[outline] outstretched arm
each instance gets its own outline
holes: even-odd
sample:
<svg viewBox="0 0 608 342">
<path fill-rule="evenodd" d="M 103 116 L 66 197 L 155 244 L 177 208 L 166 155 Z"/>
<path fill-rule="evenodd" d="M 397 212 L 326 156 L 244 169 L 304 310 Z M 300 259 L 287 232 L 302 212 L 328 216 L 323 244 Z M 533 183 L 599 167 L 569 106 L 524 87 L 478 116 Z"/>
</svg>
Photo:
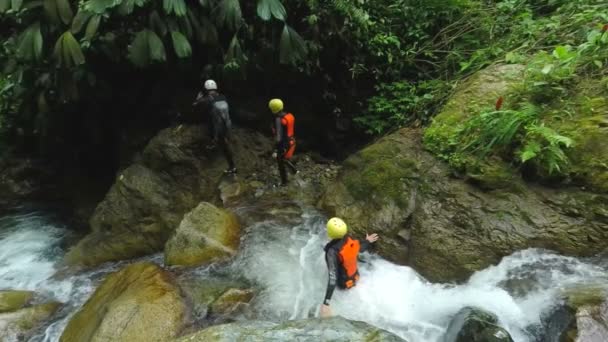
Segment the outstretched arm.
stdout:
<svg viewBox="0 0 608 342">
<path fill-rule="evenodd" d="M 370 235 L 368 234 L 366 234 L 366 239 L 362 241 L 360 239 L 360 252 L 364 252 L 370 248 L 372 244 L 376 242 L 378 239 L 379 238 L 378 234 L 374 233 Z"/>
</svg>

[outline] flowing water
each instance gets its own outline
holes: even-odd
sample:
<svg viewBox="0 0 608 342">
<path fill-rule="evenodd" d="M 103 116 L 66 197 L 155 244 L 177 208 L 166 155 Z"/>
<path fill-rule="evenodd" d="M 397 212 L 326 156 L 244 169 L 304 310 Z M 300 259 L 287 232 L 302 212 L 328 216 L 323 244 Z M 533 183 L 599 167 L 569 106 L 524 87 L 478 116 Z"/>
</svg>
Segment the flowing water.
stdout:
<svg viewBox="0 0 608 342">
<path fill-rule="evenodd" d="M 517 342 L 547 340 L 541 335 L 543 318 L 560 303 L 560 294 L 565 289 L 582 284 L 608 284 L 608 268 L 604 260 L 586 260 L 561 256 L 548 251 L 530 249 L 518 252 L 503 259 L 501 263 L 474 274 L 466 284 L 458 285 L 429 283 L 410 268 L 393 264 L 373 255 L 363 255 L 360 267 L 361 280 L 357 287 L 349 291 L 335 291 L 332 303 L 333 313 L 351 319 L 364 321 L 393 332 L 413 342 L 441 341 L 451 318 L 463 307 L 476 306 L 494 313 Z M 324 296 L 327 278 L 322 249 L 326 241 L 324 234 L 324 218 L 313 210 L 305 210 L 301 217 L 293 222 L 287 223 L 283 220 L 266 220 L 247 227 L 240 253 L 228 267 L 228 273 L 240 275 L 259 285 L 262 290 L 252 303 L 251 310 L 255 318 L 276 321 L 314 317 Z M 0 218 L 0 289 L 23 289 L 36 291 L 41 298 L 58 300 L 66 304 L 49 323 L 35 334 L 30 341 L 57 341 L 70 316 L 83 304 L 106 274 L 129 262 L 107 264 L 90 271 L 67 275 L 57 274 L 60 261 L 65 251 L 62 243 L 71 236 L 69 230 L 54 221 L 47 213 L 30 211 Z M 205 277 L 209 269 L 192 269 L 192 276 Z M 156 255 L 145 259 L 162 264 L 162 256 Z"/>
</svg>

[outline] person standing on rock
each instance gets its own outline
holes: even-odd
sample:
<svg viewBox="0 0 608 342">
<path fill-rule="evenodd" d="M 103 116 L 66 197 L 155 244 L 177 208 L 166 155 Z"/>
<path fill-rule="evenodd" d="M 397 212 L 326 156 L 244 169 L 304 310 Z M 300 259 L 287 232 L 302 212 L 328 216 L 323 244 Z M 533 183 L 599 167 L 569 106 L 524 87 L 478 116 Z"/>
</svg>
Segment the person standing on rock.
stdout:
<svg viewBox="0 0 608 342">
<path fill-rule="evenodd" d="M 287 174 L 285 166 L 289 167 L 293 174 L 297 174 L 298 171 L 291 161 L 291 159 L 295 151 L 296 146 L 295 133 L 295 118 L 293 114 L 284 111 L 284 105 L 282 100 L 278 99 L 272 99 L 269 103 L 269 108 L 274 116 L 274 124 L 272 128 L 274 133 L 276 150 L 273 154 L 273 158 L 276 158 L 281 179 L 281 186 L 286 186 L 288 182 Z"/>
<path fill-rule="evenodd" d="M 198 105 L 202 104 L 209 114 L 211 121 L 212 142 L 208 147 L 210 150 L 219 144 L 228 163 L 228 169 L 225 170 L 225 173 L 235 174 L 237 170 L 234 163 L 232 150 L 229 145 L 230 141 L 231 122 L 229 114 L 229 106 L 226 97 L 218 92 L 217 83 L 213 80 L 207 80 L 204 84 L 204 92 L 199 92 L 193 105 Z"/>
<path fill-rule="evenodd" d="M 330 306 L 330 301 L 336 286 L 342 289 L 349 289 L 355 286 L 359 278 L 357 263 L 357 259 L 360 252 L 364 252 L 374 243 L 379 239 L 378 235 L 374 233 L 370 235 L 366 235 L 366 239 L 362 241 L 350 237 L 347 233 L 348 229 L 346 224 L 342 219 L 334 217 L 327 222 L 327 232 L 328 236 L 331 240 L 325 247 L 325 257 L 329 275 L 325 297 L 320 309 L 320 317 L 330 317 L 332 314 Z"/>
</svg>

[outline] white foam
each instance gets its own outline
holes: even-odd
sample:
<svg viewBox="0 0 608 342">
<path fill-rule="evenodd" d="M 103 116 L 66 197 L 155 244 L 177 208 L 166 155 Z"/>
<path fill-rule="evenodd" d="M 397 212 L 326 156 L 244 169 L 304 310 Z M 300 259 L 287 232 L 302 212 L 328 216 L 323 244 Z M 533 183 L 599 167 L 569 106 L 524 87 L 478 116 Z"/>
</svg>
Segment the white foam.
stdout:
<svg viewBox="0 0 608 342">
<path fill-rule="evenodd" d="M 331 308 L 335 314 L 351 319 L 365 321 L 393 332 L 411 341 L 440 342 L 452 317 L 461 309 L 468 306 L 475 306 L 496 314 L 500 322 L 511 334 L 515 341 L 527 342 L 535 339 L 529 331 L 540 324 L 542 314 L 548 312 L 558 303 L 560 290 L 581 283 L 605 283 L 608 279 L 608 272 L 603 268 L 572 258 L 560 256 L 547 251 L 529 249 L 505 258 L 500 264 L 478 272 L 464 285 L 432 284 L 421 277 L 411 268 L 393 264 L 378 257 L 368 257 L 366 263 L 360 264 L 361 279 L 357 287 L 348 291 L 335 290 Z M 254 304 L 268 319 L 305 318 L 316 314 L 324 296 L 327 276 L 322 247 L 325 242 L 323 219 L 310 214 L 304 217 L 304 222 L 291 230 L 263 223 L 251 229 L 240 258 L 236 263 L 239 271 L 265 288 Z"/>
</svg>

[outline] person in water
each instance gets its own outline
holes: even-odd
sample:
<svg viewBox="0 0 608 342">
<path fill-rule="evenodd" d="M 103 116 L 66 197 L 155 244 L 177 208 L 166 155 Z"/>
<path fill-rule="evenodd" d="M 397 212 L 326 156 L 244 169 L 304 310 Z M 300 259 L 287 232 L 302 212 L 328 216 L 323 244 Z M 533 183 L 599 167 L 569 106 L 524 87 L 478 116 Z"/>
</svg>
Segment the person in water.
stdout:
<svg viewBox="0 0 608 342">
<path fill-rule="evenodd" d="M 357 263 L 358 254 L 365 251 L 374 243 L 379 239 L 378 235 L 374 233 L 370 235 L 366 235 L 366 239 L 362 241 L 353 238 L 347 235 L 347 225 L 342 219 L 334 217 L 327 222 L 327 232 L 328 236 L 331 240 L 325 247 L 325 257 L 329 275 L 325 298 L 320 309 L 320 317 L 331 317 L 330 301 L 336 286 L 342 289 L 349 289 L 355 286 L 359 278 Z"/>
<path fill-rule="evenodd" d="M 273 154 L 273 158 L 276 158 L 281 179 L 281 186 L 286 186 L 288 182 L 287 174 L 285 166 L 288 166 L 293 174 L 297 174 L 299 172 L 291 161 L 296 148 L 295 131 L 295 118 L 293 114 L 284 111 L 284 105 L 282 100 L 278 99 L 272 99 L 269 103 L 269 108 L 274 116 L 274 123 L 272 127 L 274 133 L 276 150 Z"/>
<path fill-rule="evenodd" d="M 199 93 L 193 105 L 197 105 L 202 104 L 210 116 L 212 137 L 212 143 L 208 146 L 209 150 L 219 144 L 228 163 L 228 168 L 224 172 L 234 174 L 237 170 L 233 158 L 233 154 L 229 145 L 230 141 L 230 135 L 232 126 L 229 114 L 229 106 L 226 97 L 218 92 L 217 83 L 213 80 L 207 80 L 204 84 L 204 92 Z"/>
</svg>

